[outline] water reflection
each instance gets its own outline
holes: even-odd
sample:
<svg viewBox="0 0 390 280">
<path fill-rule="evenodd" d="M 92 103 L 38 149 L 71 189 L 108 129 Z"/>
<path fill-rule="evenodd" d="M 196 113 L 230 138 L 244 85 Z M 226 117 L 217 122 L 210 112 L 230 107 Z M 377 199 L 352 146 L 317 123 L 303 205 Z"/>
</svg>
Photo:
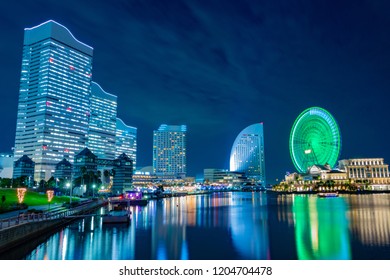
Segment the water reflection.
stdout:
<svg viewBox="0 0 390 280">
<path fill-rule="evenodd" d="M 265 193 L 251 193 L 247 196 L 246 196 L 232 200 L 231 204 L 230 219 L 231 224 L 230 225 L 233 242 L 235 247 L 239 252 L 242 259 L 270 259 L 268 233 L 267 198 Z M 253 207 L 248 207 L 248 205 L 252 205 Z"/>
<path fill-rule="evenodd" d="M 304 195 L 306 196 L 293 196 L 293 210 L 295 225 L 295 235 L 298 257 L 300 259 L 330 259 L 334 260 L 351 259 L 349 244 L 348 227 L 348 222 L 345 214 L 346 210 L 346 205 L 344 199 L 340 197 L 334 198 L 324 199 L 313 196 Z"/>
<path fill-rule="evenodd" d="M 155 259 L 159 260 L 170 259 L 266 259 L 271 257 L 268 246 L 267 213 L 267 198 L 265 194 L 257 193 L 249 193 L 240 195 L 225 193 L 210 195 L 179 197 L 156 201 L 151 201 L 147 207 L 132 207 L 133 217 L 130 225 L 103 225 L 100 216 L 82 219 L 67 227 L 51 237 L 25 258 L 30 259 L 72 259 L 76 260 L 87 259 Z M 104 214 L 105 210 L 101 209 L 98 214 Z"/>
<path fill-rule="evenodd" d="M 348 196 L 348 201 L 351 209 L 348 212 L 351 222 L 351 230 L 352 234 L 357 236 L 357 237 L 362 244 L 372 246 L 386 246 L 390 245 L 390 196 L 387 194 L 377 194 L 373 195 Z"/>
<path fill-rule="evenodd" d="M 30 247 L 11 252 L 20 258 L 43 260 L 85 260 L 111 259 L 116 260 L 139 259 L 143 260 L 154 259 L 158 260 L 171 259 L 208 259 L 373 259 L 388 259 L 390 247 L 390 194 L 382 195 L 347 195 L 336 198 L 322 199 L 312 195 L 280 195 L 261 193 L 218 193 L 210 195 L 188 196 L 152 201 L 145 207 L 132 207 L 132 219 L 129 225 L 118 224 L 112 225 L 103 224 L 100 215 L 104 213 L 105 209 L 99 210 L 98 215 L 76 221 L 50 237 L 31 251 Z"/>
</svg>

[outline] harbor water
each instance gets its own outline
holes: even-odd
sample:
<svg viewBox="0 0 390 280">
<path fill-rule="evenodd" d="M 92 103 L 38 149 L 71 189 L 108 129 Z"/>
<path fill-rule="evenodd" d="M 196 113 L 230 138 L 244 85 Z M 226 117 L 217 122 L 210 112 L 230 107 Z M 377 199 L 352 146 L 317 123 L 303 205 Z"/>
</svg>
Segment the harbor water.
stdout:
<svg viewBox="0 0 390 280">
<path fill-rule="evenodd" d="M 181 259 L 202 260 L 234 260 L 272 259 L 283 260 L 323 259 L 338 260 L 361 259 L 390 259 L 390 194 L 342 195 L 338 197 L 320 198 L 315 195 L 297 195 L 260 192 L 222 192 L 210 194 L 175 197 L 149 201 L 147 206 L 131 206 L 132 218 L 130 224 L 103 224 L 101 214 L 108 210 L 101 208 L 93 216 L 80 219 L 51 235 L 43 237 L 35 243 L 16 249 L 10 257 L 15 259 L 38 260 L 169 260 Z"/>
</svg>

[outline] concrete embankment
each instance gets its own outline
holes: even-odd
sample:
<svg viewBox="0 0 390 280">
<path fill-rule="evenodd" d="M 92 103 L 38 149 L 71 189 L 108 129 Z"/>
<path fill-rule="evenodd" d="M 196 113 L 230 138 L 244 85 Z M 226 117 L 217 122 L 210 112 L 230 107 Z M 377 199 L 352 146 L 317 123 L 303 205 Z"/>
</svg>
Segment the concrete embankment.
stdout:
<svg viewBox="0 0 390 280">
<path fill-rule="evenodd" d="M 88 213 L 94 210 L 103 206 L 107 202 L 101 201 L 96 202 L 92 202 L 71 212 L 71 215 L 59 215 L 55 217 L 50 217 L 44 220 L 34 221 L 19 224 L 0 230 L 0 254 L 4 254 L 11 249 L 24 244 L 41 236 L 41 235 L 53 232 L 68 224 L 77 219 L 77 215 Z M 74 218 L 71 216 L 75 216 Z"/>
</svg>

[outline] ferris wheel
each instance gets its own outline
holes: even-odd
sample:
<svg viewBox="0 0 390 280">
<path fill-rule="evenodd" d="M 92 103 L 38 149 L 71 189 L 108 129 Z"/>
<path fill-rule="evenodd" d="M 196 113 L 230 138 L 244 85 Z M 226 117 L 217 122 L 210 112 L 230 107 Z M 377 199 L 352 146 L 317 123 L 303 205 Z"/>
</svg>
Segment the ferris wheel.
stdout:
<svg viewBox="0 0 390 280">
<path fill-rule="evenodd" d="M 331 114 L 323 108 L 317 107 L 312 107 L 303 111 L 294 122 L 290 135 L 289 145 L 290 153 L 293 163 L 297 170 L 302 173 L 306 172 L 307 168 L 315 164 L 322 165 L 329 164 L 332 169 L 334 167 L 338 159 L 341 149 L 341 136 L 338 124 Z"/>
</svg>

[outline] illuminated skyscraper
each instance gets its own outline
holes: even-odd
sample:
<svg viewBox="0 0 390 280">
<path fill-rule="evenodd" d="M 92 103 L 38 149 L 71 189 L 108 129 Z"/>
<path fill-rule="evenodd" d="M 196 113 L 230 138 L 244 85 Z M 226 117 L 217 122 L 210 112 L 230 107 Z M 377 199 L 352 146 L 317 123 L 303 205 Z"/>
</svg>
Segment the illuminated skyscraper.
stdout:
<svg viewBox="0 0 390 280">
<path fill-rule="evenodd" d="M 77 40 L 66 27 L 51 20 L 31 28 L 25 28 L 18 109 L 15 145 L 15 160 L 27 154 L 35 163 L 34 180 L 49 179 L 55 169 L 55 165 L 63 159 L 64 155 L 68 155 L 71 162 L 73 162 L 73 156 L 86 146 L 90 111 L 90 92 L 93 48 Z"/>
<path fill-rule="evenodd" d="M 172 176 L 178 178 L 185 177 L 186 173 L 186 125 L 171 125 L 161 124 L 159 129 L 154 131 L 153 140 L 153 170 L 157 175 L 166 176 Z"/>
<path fill-rule="evenodd" d="M 117 97 L 104 91 L 99 84 L 92 82 L 91 85 L 91 100 L 90 98 L 91 112 L 89 125 L 88 144 L 88 148 L 100 159 L 105 159 L 114 160 L 116 152 L 115 148 L 116 142 L 116 135 Z"/>
<path fill-rule="evenodd" d="M 265 185 L 266 181 L 265 170 L 264 145 L 263 123 L 257 123 L 259 124 L 254 124 L 247 127 L 241 131 L 235 140 L 231 151 L 230 160 L 230 171 L 245 172 L 248 178 L 252 179 L 256 182 Z"/>
<path fill-rule="evenodd" d="M 135 171 L 136 165 L 137 142 L 137 128 L 126 125 L 120 118 L 116 118 L 116 148 L 115 157 L 117 158 L 124 153 L 131 159 L 133 160 L 133 168 Z"/>
</svg>

